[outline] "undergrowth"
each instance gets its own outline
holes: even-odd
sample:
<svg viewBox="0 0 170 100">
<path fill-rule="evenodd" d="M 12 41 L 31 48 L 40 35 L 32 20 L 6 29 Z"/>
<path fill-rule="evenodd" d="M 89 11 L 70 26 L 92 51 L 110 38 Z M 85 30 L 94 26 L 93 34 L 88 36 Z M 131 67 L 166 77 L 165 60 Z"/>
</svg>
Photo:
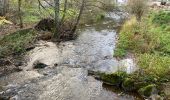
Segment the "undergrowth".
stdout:
<svg viewBox="0 0 170 100">
<path fill-rule="evenodd" d="M 24 30 L 20 30 L 16 32 L 12 33 L 8 35 L 3 36 L 5 37 L 0 38 L 0 57 L 5 57 L 11 55 L 11 54 L 22 53 L 25 51 L 26 47 L 27 47 L 32 44 L 34 43 L 36 36 L 36 32 L 35 34 L 34 30 L 30 29 L 22 29 Z"/>
<path fill-rule="evenodd" d="M 116 50 L 114 56 L 120 58 L 122 58 L 126 56 L 128 52 L 135 54 L 138 66 L 139 66 L 141 71 L 140 72 L 141 74 L 137 77 L 140 77 L 141 81 L 145 82 L 147 80 L 151 82 L 151 83 L 155 83 L 158 84 L 164 82 L 168 82 L 170 79 L 170 73 L 169 75 L 170 69 L 170 12 L 168 11 L 160 11 L 158 12 L 153 12 L 148 14 L 148 16 L 143 17 L 143 18 L 139 23 L 134 16 L 133 18 L 132 18 L 124 23 L 120 32 Z M 133 75 L 136 76 L 138 75 Z"/>
</svg>

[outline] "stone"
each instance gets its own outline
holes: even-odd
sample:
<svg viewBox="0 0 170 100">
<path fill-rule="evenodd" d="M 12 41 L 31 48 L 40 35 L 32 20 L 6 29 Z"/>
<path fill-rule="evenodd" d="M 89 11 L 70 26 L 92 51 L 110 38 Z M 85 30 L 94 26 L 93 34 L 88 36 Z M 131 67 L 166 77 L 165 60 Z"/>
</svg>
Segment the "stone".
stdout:
<svg viewBox="0 0 170 100">
<path fill-rule="evenodd" d="M 24 65 L 23 64 L 23 62 L 21 61 L 15 61 L 14 64 L 16 67 Z"/>
<path fill-rule="evenodd" d="M 0 96 L 0 100 L 9 100 L 10 98 L 11 97 L 5 96 Z"/>
<path fill-rule="evenodd" d="M 4 59 L 0 59 L 0 66 L 10 65 L 12 63 L 8 60 Z"/>
<path fill-rule="evenodd" d="M 48 66 L 48 65 L 45 64 L 40 62 L 37 62 L 33 64 L 34 67 L 32 68 L 37 69 L 42 69 Z"/>
</svg>

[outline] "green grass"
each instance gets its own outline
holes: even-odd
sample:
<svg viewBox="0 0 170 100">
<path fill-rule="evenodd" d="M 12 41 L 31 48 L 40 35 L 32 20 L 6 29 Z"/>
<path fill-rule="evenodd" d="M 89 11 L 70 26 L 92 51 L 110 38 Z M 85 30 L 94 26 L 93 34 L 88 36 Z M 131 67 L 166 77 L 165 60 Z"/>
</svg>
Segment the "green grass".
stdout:
<svg viewBox="0 0 170 100">
<path fill-rule="evenodd" d="M 114 56 L 117 57 L 122 58 L 126 56 L 128 52 L 135 54 L 136 60 L 138 65 L 143 72 L 139 77 L 141 77 L 140 81 L 143 81 L 150 80 L 151 83 L 156 82 L 161 82 L 170 80 L 169 76 L 170 70 L 170 12 L 166 11 L 162 11 L 158 12 L 154 12 L 148 14 L 150 15 L 144 17 L 141 22 L 137 22 L 135 18 L 132 18 L 124 23 L 120 32 L 116 50 Z"/>
<path fill-rule="evenodd" d="M 36 37 L 36 32 L 35 34 L 34 30 L 30 29 L 25 29 L 23 30 L 22 30 L 12 33 L 8 35 L 6 35 L 2 38 L 0 40 L 0 57 L 5 57 L 10 55 L 14 53 L 23 53 L 28 46 L 33 43 Z"/>
<path fill-rule="evenodd" d="M 138 55 L 138 60 L 137 58 L 138 62 L 138 66 L 139 65 L 141 69 L 143 69 L 147 77 L 147 75 L 148 75 L 156 77 L 154 78 L 159 77 L 163 77 L 169 74 L 170 70 L 170 57 L 166 56 L 162 56 L 154 54 L 150 54 L 147 53 L 143 54 Z"/>
</svg>

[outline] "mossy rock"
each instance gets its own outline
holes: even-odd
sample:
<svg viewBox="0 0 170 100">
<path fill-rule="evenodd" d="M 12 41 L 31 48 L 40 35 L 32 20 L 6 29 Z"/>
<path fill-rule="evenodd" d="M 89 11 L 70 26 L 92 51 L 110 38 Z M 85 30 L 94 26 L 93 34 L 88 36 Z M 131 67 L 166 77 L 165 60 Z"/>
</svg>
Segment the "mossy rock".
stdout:
<svg viewBox="0 0 170 100">
<path fill-rule="evenodd" d="M 152 94 L 156 89 L 156 85 L 155 84 L 151 84 L 146 86 L 142 88 L 141 87 L 138 91 L 140 95 L 141 93 L 141 95 L 146 97 L 150 97 Z"/>
<path fill-rule="evenodd" d="M 100 74 L 101 80 L 103 80 L 104 83 L 112 85 L 120 86 L 123 81 L 126 76 L 127 78 L 127 76 L 126 72 L 117 72 L 115 73 L 110 74 L 106 74 L 104 73 Z"/>
<path fill-rule="evenodd" d="M 122 84 L 122 88 L 126 91 L 131 91 L 135 90 L 135 84 L 134 86 L 135 81 L 134 80 L 130 78 L 126 78 L 123 82 Z"/>
</svg>

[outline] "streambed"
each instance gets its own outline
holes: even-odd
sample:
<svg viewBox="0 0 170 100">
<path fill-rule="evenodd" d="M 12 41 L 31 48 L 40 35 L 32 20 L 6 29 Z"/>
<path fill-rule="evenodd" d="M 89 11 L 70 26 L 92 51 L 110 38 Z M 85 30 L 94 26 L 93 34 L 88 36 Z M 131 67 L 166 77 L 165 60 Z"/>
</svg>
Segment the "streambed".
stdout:
<svg viewBox="0 0 170 100">
<path fill-rule="evenodd" d="M 121 69 L 129 73 L 134 72 L 136 68 L 133 59 L 126 59 L 119 61 L 113 57 L 115 47 L 117 38 L 117 34 L 114 27 L 119 26 L 119 23 L 122 19 L 122 17 L 127 17 L 122 13 L 116 14 L 118 15 L 112 14 L 108 14 L 108 19 L 107 20 L 93 26 L 88 26 L 83 29 L 79 29 L 77 32 L 79 35 L 77 39 L 72 41 L 62 42 L 58 44 L 51 42 L 44 41 L 40 41 L 36 44 L 36 48 L 27 53 L 25 56 L 28 60 L 26 65 L 20 66 L 23 70 L 23 71 L 10 74 L 10 75 L 0 77 L 0 83 L 2 90 L 1 89 L 0 94 L 4 97 L 10 98 L 10 100 L 141 100 L 133 95 L 124 94 L 123 96 L 121 92 L 116 92 L 104 87 L 102 82 L 95 79 L 91 76 L 88 76 L 88 70 L 104 72 L 109 73 L 115 72 Z M 40 62 L 45 64 L 49 66 L 42 69 L 34 69 L 33 67 L 36 62 Z"/>
</svg>

